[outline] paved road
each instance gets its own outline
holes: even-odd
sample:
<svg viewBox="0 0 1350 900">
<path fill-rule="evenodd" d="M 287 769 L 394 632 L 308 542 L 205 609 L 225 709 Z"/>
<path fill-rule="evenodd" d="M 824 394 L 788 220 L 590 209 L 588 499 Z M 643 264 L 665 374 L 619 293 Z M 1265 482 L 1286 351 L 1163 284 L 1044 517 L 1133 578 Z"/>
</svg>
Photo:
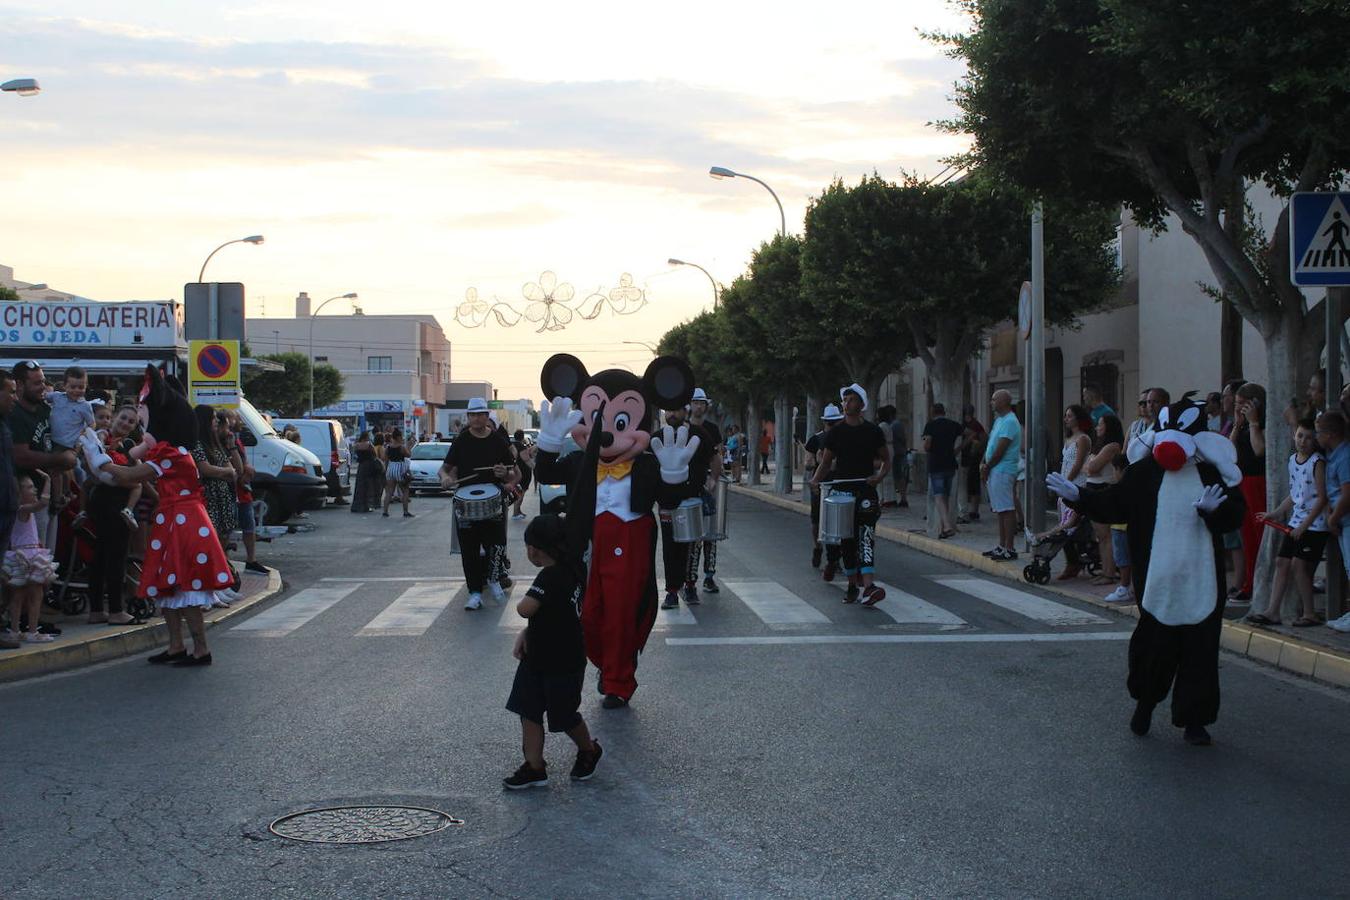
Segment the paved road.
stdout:
<svg viewBox="0 0 1350 900">
<path fill-rule="evenodd" d="M 593 782 L 572 785 L 565 777 L 572 755 L 565 739 L 547 745 L 555 782 L 546 790 L 505 794 L 498 781 L 518 764 L 519 725 L 502 709 L 514 665 L 508 653 L 517 625 L 499 606 L 464 612 L 457 559 L 447 559 L 448 500 L 418 499 L 414 521 L 326 511 L 312 515 L 318 529 L 264 550 L 286 573 L 287 592 L 211 637 L 217 664 L 208 670 L 159 670 L 139 658 L 0 688 L 0 742 L 8 765 L 0 817 L 9 862 L 0 873 L 0 897 L 827 896 L 1330 896 L 1350 894 L 1344 831 L 1350 787 L 1350 696 L 1224 657 L 1225 708 L 1211 749 L 1187 748 L 1163 717 L 1148 740 L 1131 736 L 1123 681 L 1125 621 L 884 544 L 879 567 L 894 593 L 879 609 L 851 607 L 807 565 L 804 518 L 742 498 L 719 563 L 726 590 L 693 610 L 664 616 L 639 667 L 640 688 L 631 709 L 604 712 L 589 689 L 582 709 L 608 751 Z M 285 813 L 344 801 L 427 805 L 464 818 L 466 825 L 424 838 L 375 846 L 314 846 L 270 836 L 266 825 Z M 512 523 L 517 575 L 527 565 Z"/>
</svg>

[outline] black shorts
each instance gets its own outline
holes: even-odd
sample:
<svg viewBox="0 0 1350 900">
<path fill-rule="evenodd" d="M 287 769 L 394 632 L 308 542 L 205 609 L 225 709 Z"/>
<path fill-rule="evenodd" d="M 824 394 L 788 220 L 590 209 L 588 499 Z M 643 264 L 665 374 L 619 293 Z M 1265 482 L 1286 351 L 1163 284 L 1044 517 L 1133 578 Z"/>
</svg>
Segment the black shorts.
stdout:
<svg viewBox="0 0 1350 900">
<path fill-rule="evenodd" d="M 518 667 L 506 709 L 532 722 L 542 725 L 547 712 L 548 731 L 555 732 L 568 732 L 583 720 L 579 712 L 585 670 L 583 668 L 571 673 L 551 674 L 538 671 L 522 661 Z"/>
<path fill-rule="evenodd" d="M 1296 558 L 1306 562 L 1315 563 L 1321 560 L 1329 536 L 1328 532 L 1305 531 L 1301 539 L 1296 541 L 1289 535 L 1285 535 L 1278 550 L 1278 557 L 1290 559 Z"/>
</svg>

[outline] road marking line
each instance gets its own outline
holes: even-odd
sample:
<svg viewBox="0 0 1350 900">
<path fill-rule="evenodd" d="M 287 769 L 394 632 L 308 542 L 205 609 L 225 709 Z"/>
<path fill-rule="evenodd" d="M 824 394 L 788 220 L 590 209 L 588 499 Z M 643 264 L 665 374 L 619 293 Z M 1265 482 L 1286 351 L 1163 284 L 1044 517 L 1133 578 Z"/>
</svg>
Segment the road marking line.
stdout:
<svg viewBox="0 0 1350 900">
<path fill-rule="evenodd" d="M 723 581 L 723 587 L 733 593 L 744 603 L 767 625 L 784 625 L 829 624 L 829 618 L 803 599 L 776 582 Z"/>
<path fill-rule="evenodd" d="M 1128 640 L 1130 631 L 1116 632 L 1064 632 L 1037 634 L 1033 633 L 988 634 L 984 633 L 958 634 L 866 634 L 844 635 L 776 635 L 770 636 L 666 638 L 665 644 L 675 646 L 728 646 L 806 644 L 898 644 L 921 643 L 991 643 L 1097 641 Z"/>
<path fill-rule="evenodd" d="M 305 588 L 275 606 L 235 626 L 230 630 L 236 632 L 249 632 L 255 637 L 282 637 L 302 626 L 355 591 L 360 584 Z"/>
<path fill-rule="evenodd" d="M 685 604 L 681 603 L 681 605 L 673 609 L 661 609 L 659 605 L 654 628 L 665 628 L 673 626 L 697 626 L 698 622 L 693 613 Z"/>
<path fill-rule="evenodd" d="M 319 581 L 334 583 L 385 583 L 396 582 L 437 583 L 463 582 L 464 578 L 443 577 L 329 577 L 325 577 Z"/>
<path fill-rule="evenodd" d="M 446 584 L 438 581 L 434 583 L 417 583 L 407 589 L 368 624 L 357 632 L 357 636 L 420 636 L 426 632 L 454 598 L 463 582 Z"/>
<path fill-rule="evenodd" d="M 873 606 L 864 608 L 873 609 L 883 613 L 897 623 L 908 625 L 926 625 L 937 626 L 943 630 L 949 630 L 970 627 L 965 620 L 943 608 L 884 582 L 874 581 L 885 590 L 885 598 Z M 831 583 L 842 589 L 847 590 L 847 583 L 836 581 Z"/>
<path fill-rule="evenodd" d="M 975 578 L 935 578 L 935 582 L 1023 616 L 1051 625 L 1061 626 L 1110 623 L 1109 619 L 1015 589 L 1009 586 Z"/>
<path fill-rule="evenodd" d="M 519 599 L 523 599 L 525 594 L 523 588 L 519 598 L 508 598 L 504 605 L 499 620 L 498 627 L 513 630 L 523 630 L 527 625 L 527 620 L 519 615 L 517 608 Z"/>
</svg>

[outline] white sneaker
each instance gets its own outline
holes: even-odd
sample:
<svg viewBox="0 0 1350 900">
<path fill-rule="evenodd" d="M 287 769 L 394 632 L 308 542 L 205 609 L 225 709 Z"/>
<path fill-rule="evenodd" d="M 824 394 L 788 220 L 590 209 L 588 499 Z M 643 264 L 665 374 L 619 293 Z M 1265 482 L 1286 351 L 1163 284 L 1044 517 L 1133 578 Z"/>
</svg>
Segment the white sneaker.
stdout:
<svg viewBox="0 0 1350 900">
<path fill-rule="evenodd" d="M 1102 599 L 1106 602 L 1114 603 L 1133 602 L 1132 590 L 1124 585 L 1120 585 L 1114 590 Z"/>
<path fill-rule="evenodd" d="M 1340 632 L 1350 633 L 1350 611 L 1340 617 L 1326 623 L 1327 627 Z"/>
<path fill-rule="evenodd" d="M 482 601 L 481 594 L 477 592 L 471 592 L 466 603 L 464 608 L 467 610 L 478 610 L 482 608 Z"/>
<path fill-rule="evenodd" d="M 500 603 L 504 603 L 506 599 L 506 595 L 499 583 L 493 582 L 491 585 L 492 594 L 495 602 Z"/>
</svg>

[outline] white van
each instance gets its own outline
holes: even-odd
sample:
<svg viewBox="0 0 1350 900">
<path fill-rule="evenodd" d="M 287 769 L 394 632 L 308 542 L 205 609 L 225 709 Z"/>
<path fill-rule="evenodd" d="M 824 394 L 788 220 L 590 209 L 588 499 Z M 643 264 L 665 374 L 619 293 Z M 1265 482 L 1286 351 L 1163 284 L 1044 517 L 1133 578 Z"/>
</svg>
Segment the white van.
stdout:
<svg viewBox="0 0 1350 900">
<path fill-rule="evenodd" d="M 319 458 L 304 446 L 283 440 L 261 414 L 246 399 L 241 398 L 238 412 L 244 427 L 240 435 L 248 456 L 248 462 L 255 470 L 252 486 L 255 502 L 259 503 L 260 524 L 280 525 L 301 510 L 322 508 L 326 502 L 328 487 Z"/>
<path fill-rule="evenodd" d="M 350 453 L 342 424 L 332 419 L 272 418 L 273 429 L 281 432 L 291 426 L 300 434 L 300 444 L 316 456 L 324 468 L 329 498 L 341 502 L 345 497 L 345 486 L 348 482 Z"/>
</svg>

